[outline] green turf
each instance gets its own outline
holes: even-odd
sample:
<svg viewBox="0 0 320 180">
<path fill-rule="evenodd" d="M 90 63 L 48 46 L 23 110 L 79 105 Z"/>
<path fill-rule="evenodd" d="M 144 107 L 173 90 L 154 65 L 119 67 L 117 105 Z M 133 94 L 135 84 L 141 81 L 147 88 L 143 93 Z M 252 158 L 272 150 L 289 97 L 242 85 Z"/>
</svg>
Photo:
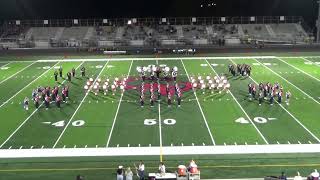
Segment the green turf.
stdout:
<svg viewBox="0 0 320 180">
<path fill-rule="evenodd" d="M 32 90 L 38 86 L 57 86 L 66 79 L 61 78 L 57 84 L 53 77 L 54 68 L 48 69 L 43 67 L 63 66 L 65 76 L 66 72 L 79 66 L 82 62 L 36 62 L 26 69 L 32 62 L 15 62 L 8 64 L 0 61 L 0 67 L 9 66 L 0 70 L 0 84 L 0 116 L 2 120 L 0 128 L 0 140 L 1 148 L 7 149 L 52 148 L 108 147 L 169 146 L 215 145 L 274 144 L 300 144 L 319 143 L 320 131 L 318 124 L 320 105 L 319 93 L 320 69 L 316 62 L 320 62 L 320 57 L 306 58 L 296 56 L 270 59 L 219 59 L 197 60 L 193 58 L 182 60 L 151 60 L 103 61 L 83 62 L 83 66 L 87 67 L 87 77 L 81 78 L 77 69 L 77 77 L 70 82 L 65 81 L 63 85 L 68 85 L 70 89 L 70 98 L 67 104 L 62 104 L 61 110 L 52 103 L 47 111 L 43 106 L 36 110 L 31 102 L 29 111 L 24 110 L 21 103 L 26 96 L 30 98 Z M 155 103 L 154 107 L 150 107 L 148 87 L 145 95 L 146 99 L 144 108 L 139 106 L 139 87 L 142 82 L 136 69 L 139 66 L 147 66 L 153 64 L 165 64 L 170 67 L 177 66 L 179 70 L 178 80 L 180 87 L 189 81 L 189 77 L 208 76 L 225 75 L 231 84 L 230 93 L 205 90 L 204 94 L 201 90 L 183 92 L 183 99 L 182 106 L 178 108 L 175 95 L 172 106 L 168 108 L 166 96 L 161 96 L 161 101 Z M 22 173 L 26 173 L 26 178 L 40 179 L 47 174 L 58 177 L 71 178 L 78 172 L 85 173 L 91 178 L 99 179 L 113 176 L 114 167 L 119 163 L 114 156 L 110 162 L 101 163 L 91 159 L 83 164 L 77 164 L 76 159 L 71 158 L 73 162 L 58 166 L 54 159 L 48 159 L 49 163 L 40 163 L 31 158 L 30 162 L 16 163 L 12 159 L 1 164 L 5 169 L 34 168 L 64 169 L 71 168 L 71 171 L 55 170 L 26 172 L 22 170 L 10 172 L 0 170 L 0 176 L 9 179 L 22 178 Z M 248 168 L 259 163 L 285 163 L 285 160 L 269 155 L 264 160 L 262 155 L 257 155 L 257 160 L 245 160 L 244 156 L 236 156 L 241 158 L 231 158 L 227 156 L 217 160 L 215 155 L 212 162 L 203 159 L 214 156 L 201 156 L 204 169 L 204 177 L 211 177 L 212 172 L 216 177 L 222 177 L 226 173 L 230 173 L 233 178 L 235 173 L 242 177 L 256 177 L 278 172 L 284 169 L 292 173 L 297 169 L 285 165 L 260 167 L 259 172 L 250 174 Z M 272 83 L 279 82 L 285 91 L 289 90 L 292 94 L 290 105 L 275 103 L 272 107 L 266 99 L 260 107 L 257 100 L 249 100 L 247 89 L 248 84 L 255 82 Z M 83 88 L 88 78 L 101 78 L 103 83 L 108 77 L 111 83 L 117 77 L 121 79 L 129 76 L 128 86 L 137 86 L 138 88 L 125 91 L 123 95 L 119 90 L 114 96 L 110 91 L 106 96 L 101 92 L 96 96 L 91 92 L 87 95 Z M 233 77 L 228 72 L 227 66 L 233 63 L 245 63 L 251 65 L 253 70 L 251 78 L 247 77 Z M 299 163 L 304 172 L 319 165 L 312 165 L 313 161 L 311 157 L 306 154 L 308 161 L 303 161 L 301 157 L 294 159 L 294 155 L 287 155 L 289 163 L 294 162 Z M 164 160 L 173 168 L 179 161 L 178 156 L 163 156 Z M 53 59 L 57 56 L 44 57 L 10 58 L 16 60 Z M 141 158 L 148 160 L 155 166 L 159 156 Z M 86 165 L 95 168 L 101 165 L 103 169 L 76 170 Z M 249 124 L 241 124 L 234 121 L 240 118 L 250 120 Z M 259 122 L 259 118 L 277 118 L 273 121 Z M 51 123 L 64 121 L 63 127 L 56 127 Z M 144 124 L 146 119 L 152 120 L 156 123 L 152 125 Z M 74 125 L 79 121 L 84 122 L 81 126 Z M 191 158 L 186 155 L 181 158 L 185 160 Z M 250 166 L 236 167 L 240 165 L 250 164 Z M 101 58 L 101 56 L 87 57 L 88 58 Z M 147 87 L 152 81 L 146 80 Z M 311 165 L 303 168 L 303 163 Z M 69 159 L 58 158 L 63 162 Z M 141 157 L 129 157 L 135 160 Z M 175 84 L 170 80 L 170 86 Z M 167 83 L 162 79 L 161 84 Z M 291 54 L 282 54 L 283 57 Z M 222 165 L 231 165 L 226 168 Z M 0 57 L 4 60 L 9 58 Z"/>
</svg>

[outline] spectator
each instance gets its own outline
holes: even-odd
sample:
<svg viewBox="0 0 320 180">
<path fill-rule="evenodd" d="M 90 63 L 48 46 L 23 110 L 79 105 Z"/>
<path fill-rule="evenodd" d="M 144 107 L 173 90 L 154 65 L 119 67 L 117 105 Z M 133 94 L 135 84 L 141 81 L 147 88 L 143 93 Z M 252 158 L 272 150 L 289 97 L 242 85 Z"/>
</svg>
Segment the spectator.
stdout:
<svg viewBox="0 0 320 180">
<path fill-rule="evenodd" d="M 76 178 L 76 180 L 84 180 L 84 177 L 80 175 L 77 175 Z"/>
<path fill-rule="evenodd" d="M 138 169 L 138 175 L 140 179 L 140 180 L 144 180 L 145 172 L 144 174 L 145 169 L 145 165 L 144 165 L 143 161 L 140 161 L 140 163 Z"/>
<path fill-rule="evenodd" d="M 287 178 L 285 172 L 282 172 L 280 176 L 279 177 L 280 180 L 287 180 Z"/>
<path fill-rule="evenodd" d="M 319 174 L 316 168 L 314 171 L 314 172 L 311 173 L 308 178 L 310 180 L 319 180 Z"/>
<path fill-rule="evenodd" d="M 297 174 L 294 178 L 293 180 L 302 180 L 302 177 L 301 177 L 299 172 L 297 172 Z"/>
<path fill-rule="evenodd" d="M 128 167 L 125 173 L 126 177 L 126 180 L 132 180 L 133 178 L 133 172 L 132 172 L 130 167 Z"/>
<path fill-rule="evenodd" d="M 117 180 L 123 180 L 123 176 L 124 174 L 123 170 L 123 166 L 119 166 L 117 170 Z"/>
<path fill-rule="evenodd" d="M 159 168 L 159 172 L 161 176 L 165 175 L 166 171 L 165 166 L 163 162 L 160 162 Z"/>
</svg>

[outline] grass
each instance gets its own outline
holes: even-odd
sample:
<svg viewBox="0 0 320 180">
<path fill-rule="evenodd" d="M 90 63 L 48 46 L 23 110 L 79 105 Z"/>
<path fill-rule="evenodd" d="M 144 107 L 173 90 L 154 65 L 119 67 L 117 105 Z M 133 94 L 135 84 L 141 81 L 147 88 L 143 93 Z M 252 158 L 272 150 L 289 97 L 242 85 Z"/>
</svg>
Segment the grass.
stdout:
<svg viewBox="0 0 320 180">
<path fill-rule="evenodd" d="M 286 57 L 248 59 L 241 59 L 229 57 L 231 59 L 198 59 L 192 58 L 184 60 L 154 60 L 144 61 L 139 59 L 124 61 L 94 61 L 60 62 L 13 62 L 9 64 L 0 61 L 0 115 L 3 119 L 0 128 L 0 144 L 2 149 L 78 148 L 115 147 L 136 147 L 185 146 L 278 144 L 319 144 L 320 130 L 318 126 L 318 115 L 320 104 L 319 93 L 320 69 L 316 62 L 320 62 L 320 58 Z M 293 175 L 298 169 L 306 175 L 312 169 L 318 167 L 318 154 L 312 154 L 220 155 L 199 155 L 192 157 L 185 154 L 180 156 L 162 156 L 170 170 L 174 170 L 178 163 L 185 163 L 192 158 L 196 158 L 202 170 L 202 175 L 207 178 L 260 177 L 266 175 L 274 175 L 284 170 Z M 40 158 L 22 159 L 0 159 L 0 178 L 11 179 L 40 179 L 46 176 L 53 179 L 69 179 L 79 173 L 84 174 L 90 179 L 101 179 L 114 176 L 114 169 L 119 163 L 123 163 L 127 166 L 140 159 L 150 162 L 150 171 L 155 170 L 160 156 L 131 157 L 115 157 Z M 144 108 L 139 107 L 139 91 L 132 87 L 139 87 L 142 82 L 136 70 L 137 66 L 147 66 L 152 64 L 165 64 L 170 67 L 177 66 L 179 70 L 178 82 L 183 90 L 183 98 L 182 107 L 178 108 L 175 100 L 172 107 L 168 107 L 165 96 L 161 96 L 162 101 L 151 108 L 148 101 L 149 92 L 146 92 L 146 104 Z M 29 111 L 24 110 L 21 103 L 26 96 L 31 98 L 31 91 L 39 85 L 44 86 L 70 86 L 70 101 L 60 109 L 52 104 L 48 110 L 42 107 L 37 110 L 31 103 Z M 283 87 L 285 91 L 290 91 L 293 95 L 289 106 L 284 103 L 271 106 L 266 100 L 260 107 L 257 100 L 250 101 L 247 96 L 247 84 L 262 82 L 279 82 Z M 206 76 L 214 76 L 223 75 L 227 76 L 231 85 L 230 93 L 217 93 L 211 94 L 208 89 L 204 94 L 200 90 L 194 91 L 188 87 L 189 77 Z M 92 93 L 86 94 L 83 88 L 88 78 L 104 80 L 108 78 L 112 82 L 116 77 L 121 78 L 128 77 L 128 84 L 131 88 L 122 93 L 118 90 L 114 96 L 110 93 L 104 96 L 101 92 L 97 97 Z M 79 77 L 80 70 L 76 69 L 78 76 L 69 82 L 62 78 L 55 82 L 52 74 L 58 66 L 63 66 L 64 73 L 81 65 L 85 66 L 87 70 L 87 77 Z M 227 70 L 227 66 L 233 63 L 240 64 L 244 63 L 252 65 L 253 72 L 251 77 L 232 77 Z M 249 119 L 249 124 L 241 124 L 234 121 L 240 118 Z M 42 59 L 47 57 L 25 57 L 18 60 L 29 60 Z M 151 125 L 146 125 L 146 119 L 155 123 Z M 61 126 L 55 126 L 56 122 L 64 124 Z M 3 61 L 9 58 L 2 57 Z M 160 82 L 165 85 L 165 80 Z M 252 172 L 252 167 L 257 170 Z M 152 83 L 148 79 L 147 84 Z"/>
</svg>

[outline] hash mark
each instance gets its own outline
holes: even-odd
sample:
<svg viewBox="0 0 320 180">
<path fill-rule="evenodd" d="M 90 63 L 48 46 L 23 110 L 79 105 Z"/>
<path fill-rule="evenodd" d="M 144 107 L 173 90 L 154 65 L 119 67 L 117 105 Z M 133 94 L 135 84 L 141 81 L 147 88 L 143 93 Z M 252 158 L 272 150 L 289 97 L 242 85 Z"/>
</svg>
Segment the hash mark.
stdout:
<svg viewBox="0 0 320 180">
<path fill-rule="evenodd" d="M 277 140 L 277 144 L 281 144 L 278 142 Z"/>
<path fill-rule="evenodd" d="M 292 144 L 289 142 L 288 140 L 288 144 Z"/>
<path fill-rule="evenodd" d="M 31 146 L 30 149 L 33 149 L 33 146 Z"/>
<path fill-rule="evenodd" d="M 13 147 L 11 146 L 7 149 L 11 149 Z"/>
<path fill-rule="evenodd" d="M 98 148 L 98 145 L 96 145 L 96 148 Z"/>
<path fill-rule="evenodd" d="M 119 144 L 117 144 L 117 147 L 119 147 Z"/>
<path fill-rule="evenodd" d="M 23 145 L 22 147 L 21 145 L 19 149 L 22 149 Z"/>
<path fill-rule="evenodd" d="M 234 143 L 237 147 L 237 143 L 235 142 Z"/>
<path fill-rule="evenodd" d="M 42 149 L 45 147 L 42 145 L 41 148 Z"/>
<path fill-rule="evenodd" d="M 63 148 L 66 148 L 66 145 L 64 145 Z"/>
<path fill-rule="evenodd" d="M 173 147 L 173 144 L 171 142 L 171 147 Z"/>
<path fill-rule="evenodd" d="M 128 147 L 130 147 L 130 144 L 128 144 Z"/>
<path fill-rule="evenodd" d="M 313 144 L 311 143 L 313 142 L 309 141 L 308 140 L 309 144 Z"/>
<path fill-rule="evenodd" d="M 300 143 L 302 142 L 298 141 L 299 144 L 302 144 Z"/>
<path fill-rule="evenodd" d="M 149 147 L 151 147 L 151 144 L 149 144 Z"/>
<path fill-rule="evenodd" d="M 194 146 L 194 143 L 192 143 L 192 146 Z"/>
<path fill-rule="evenodd" d="M 139 147 L 142 145 L 138 144 Z"/>
<path fill-rule="evenodd" d="M 248 145 L 246 141 L 245 144 L 246 145 Z"/>
<path fill-rule="evenodd" d="M 85 145 L 85 148 L 87 148 L 87 145 Z"/>
</svg>

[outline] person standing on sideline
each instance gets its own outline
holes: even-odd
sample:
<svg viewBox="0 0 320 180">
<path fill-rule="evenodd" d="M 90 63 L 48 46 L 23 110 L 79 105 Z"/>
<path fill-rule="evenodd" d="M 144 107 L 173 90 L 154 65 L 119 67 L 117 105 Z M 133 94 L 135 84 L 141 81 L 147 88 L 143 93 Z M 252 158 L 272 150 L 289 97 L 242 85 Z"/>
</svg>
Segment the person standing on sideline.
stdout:
<svg viewBox="0 0 320 180">
<path fill-rule="evenodd" d="M 86 70 L 84 66 L 82 66 L 81 69 L 81 76 L 84 77 L 85 77 L 85 72 Z"/>
<path fill-rule="evenodd" d="M 140 161 L 140 163 L 138 169 L 138 175 L 140 179 L 140 180 L 144 180 L 145 172 L 145 166 L 143 162 L 144 161 Z"/>
<path fill-rule="evenodd" d="M 117 172 L 117 180 L 123 180 L 124 178 L 123 177 L 124 173 L 123 170 L 123 166 L 119 166 L 116 172 Z"/>
<path fill-rule="evenodd" d="M 130 167 L 128 167 L 125 173 L 126 179 L 127 180 L 132 180 L 133 178 L 133 172 L 132 172 Z"/>
<path fill-rule="evenodd" d="M 71 76 L 72 76 L 70 72 L 67 73 L 68 81 L 71 82 Z"/>
</svg>

